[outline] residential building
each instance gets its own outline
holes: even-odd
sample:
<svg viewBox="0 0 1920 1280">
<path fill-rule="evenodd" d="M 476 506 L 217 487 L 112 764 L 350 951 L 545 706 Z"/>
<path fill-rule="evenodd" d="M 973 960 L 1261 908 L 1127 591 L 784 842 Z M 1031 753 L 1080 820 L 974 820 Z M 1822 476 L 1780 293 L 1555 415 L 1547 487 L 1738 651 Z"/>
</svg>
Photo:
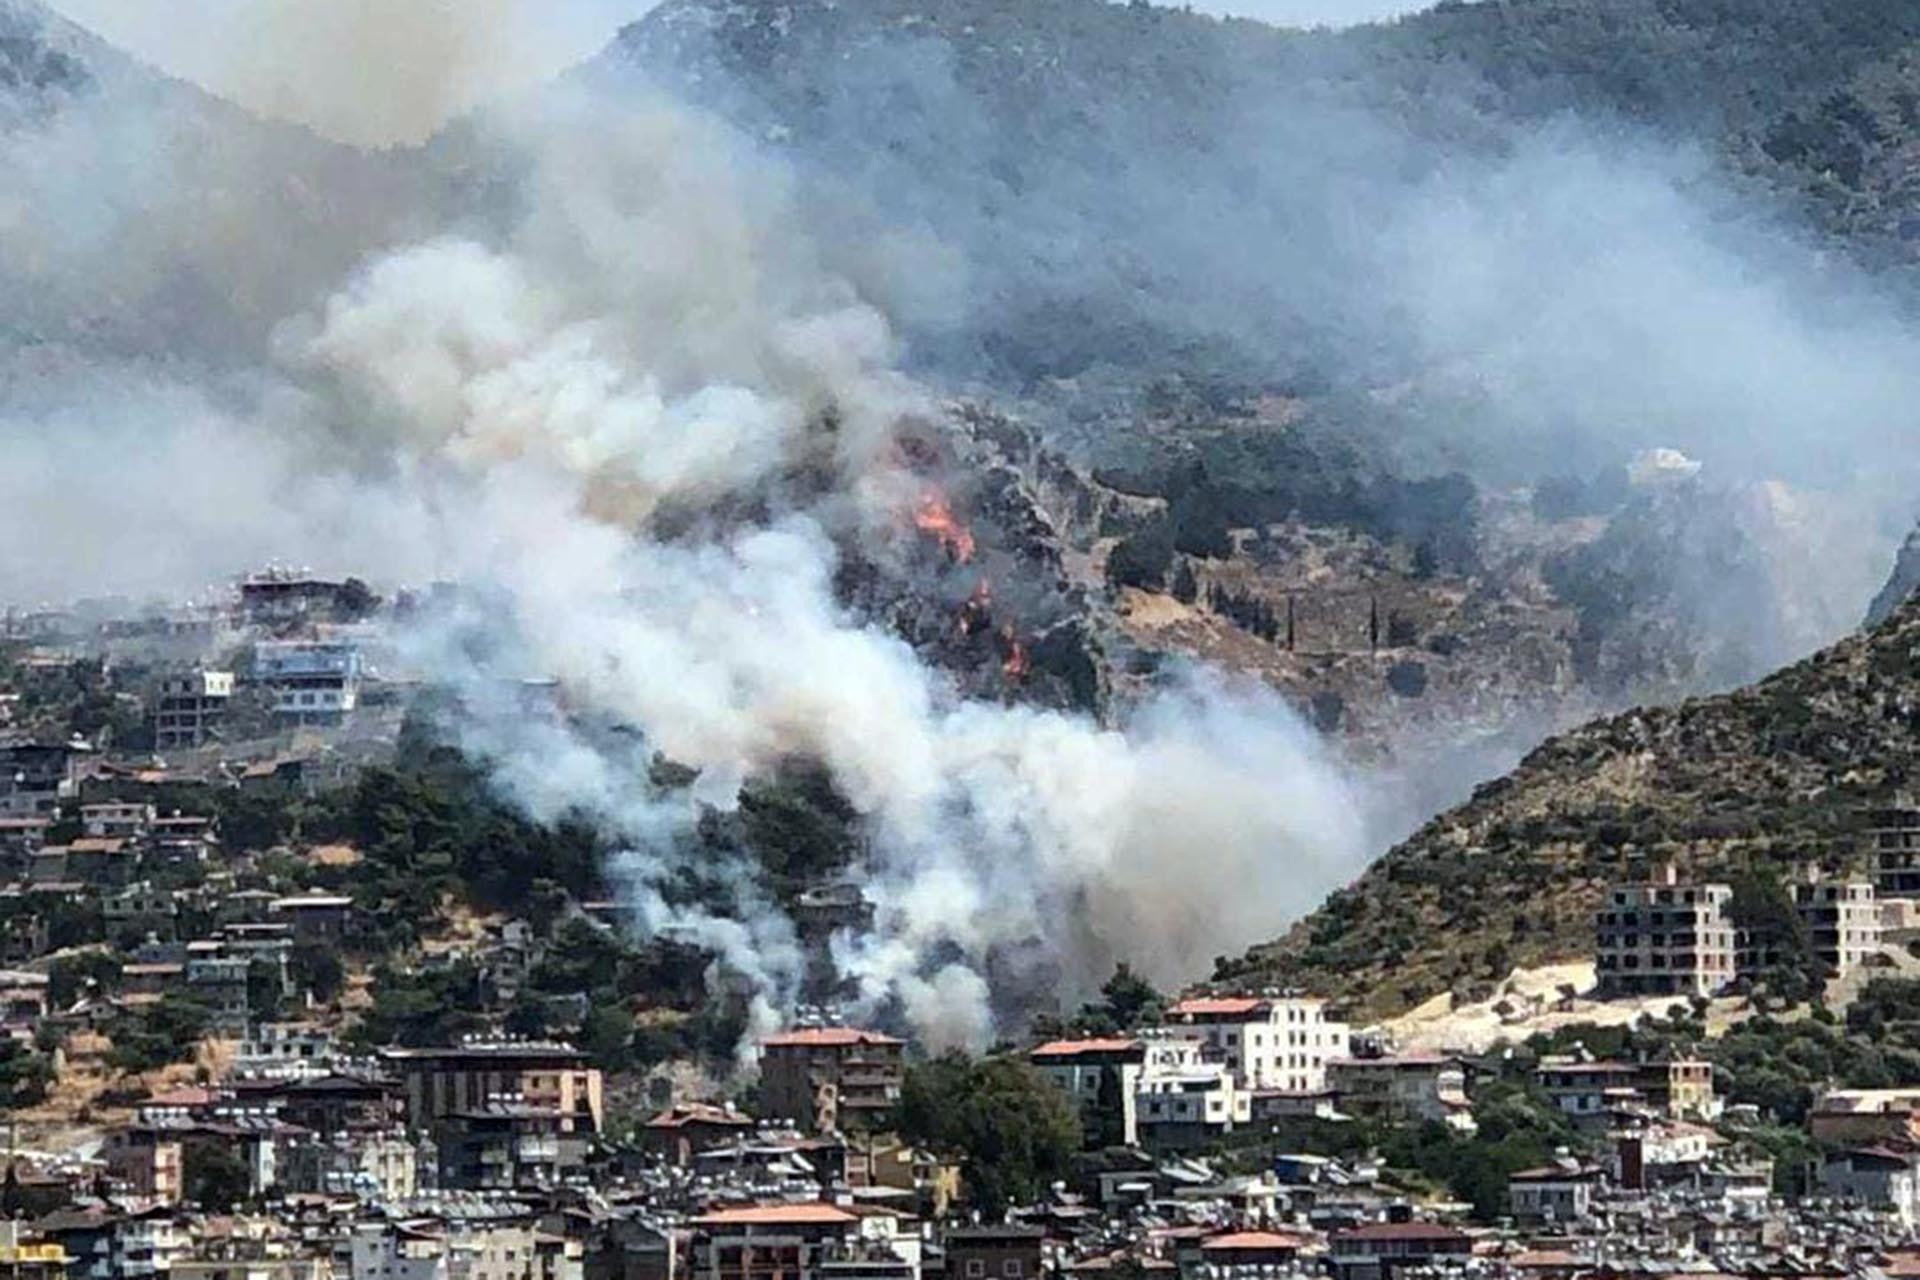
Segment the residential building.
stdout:
<svg viewBox="0 0 1920 1280">
<path fill-rule="evenodd" d="M 493 1191 L 554 1188 L 584 1169 L 592 1134 L 569 1123 L 569 1117 L 554 1107 L 535 1104 L 509 1094 L 491 1098 L 474 1107 L 454 1111 L 445 1118 L 438 1131 L 440 1185 L 443 1189 Z"/>
<path fill-rule="evenodd" d="M 1715 995 L 1736 977 L 1736 951 L 1733 925 L 1726 912 L 1733 892 L 1725 883 L 1682 884 L 1675 867 L 1668 863 L 1652 881 L 1613 885 L 1596 915 L 1598 988 L 1601 996 Z"/>
<path fill-rule="evenodd" d="M 1403 1122 L 1436 1121 L 1467 1133 L 1475 1128 L 1467 1086 L 1466 1064 L 1456 1056 L 1437 1054 L 1410 1054 L 1393 1056 L 1348 1058 L 1328 1064 L 1328 1086 L 1337 1094 L 1342 1109 L 1353 1114 Z"/>
<path fill-rule="evenodd" d="M 499 1095 L 515 1095 L 560 1114 L 567 1132 L 599 1133 L 604 1120 L 601 1073 L 580 1051 L 560 1043 L 513 1040 L 472 1040 L 454 1048 L 384 1049 L 377 1055 L 385 1070 L 400 1081 L 407 1123 L 418 1132 L 434 1129 L 455 1113 L 470 1110 Z"/>
<path fill-rule="evenodd" d="M 262 643 L 255 648 L 252 680 L 272 692 L 272 712 L 277 722 L 284 725 L 335 725 L 356 709 L 363 677 L 363 661 L 358 647 L 348 642 L 280 641 Z"/>
<path fill-rule="evenodd" d="M 47 974 L 27 971 L 0 970 L 0 1028 L 32 1032 L 47 1015 L 51 980 Z"/>
<path fill-rule="evenodd" d="M 351 1280 L 582 1280 L 582 1250 L 577 1243 L 544 1234 L 528 1223 L 414 1218 L 397 1221 L 355 1223 L 348 1242 Z"/>
<path fill-rule="evenodd" d="M 1829 1151 L 1821 1165 L 1819 1179 L 1822 1190 L 1829 1196 L 1891 1211 L 1908 1231 L 1920 1226 L 1920 1149 L 1882 1144 Z"/>
<path fill-rule="evenodd" d="M 1169 1023 L 1190 1027 L 1202 1035 L 1213 1054 L 1224 1060 L 1243 1089 L 1278 1090 L 1293 1093 L 1318 1093 L 1326 1087 L 1326 1064 L 1349 1056 L 1350 1031 L 1345 1023 L 1327 1016 L 1325 1001 L 1307 996 L 1198 996 L 1178 1002 L 1169 1013 Z"/>
<path fill-rule="evenodd" d="M 820 1280 L 820 1265 L 836 1247 L 851 1244 L 860 1220 L 852 1213 L 833 1204 L 805 1202 L 714 1210 L 694 1219 L 690 1250 L 688 1280 Z"/>
<path fill-rule="evenodd" d="M 1587 1216 L 1607 1181 L 1601 1166 L 1564 1161 L 1542 1167 L 1513 1173 L 1508 1180 L 1509 1210 L 1517 1220 L 1524 1222 L 1570 1223 Z"/>
<path fill-rule="evenodd" d="M 11 1280 L 67 1280 L 68 1257 L 61 1240 L 44 1236 L 18 1220 L 0 1220 L 0 1271 Z"/>
<path fill-rule="evenodd" d="M 1868 811 L 1865 841 L 1874 859 L 1874 877 L 1878 897 L 1888 899 L 1920 899 L 1920 801 L 1910 795 L 1900 795 L 1887 805 Z"/>
<path fill-rule="evenodd" d="M 734 1142 L 752 1133 L 755 1127 L 753 1119 L 729 1107 L 695 1103 L 670 1108 L 654 1115 L 642 1128 L 640 1136 L 642 1149 L 677 1167 L 687 1167 L 698 1153 Z"/>
<path fill-rule="evenodd" d="M 1792 887 L 1798 913 L 1805 924 L 1815 956 L 1835 977 L 1850 973 L 1878 954 L 1882 933 L 1880 910 L 1872 880 L 1823 880 L 1810 876 Z"/>
<path fill-rule="evenodd" d="M 351 930 L 353 899 L 347 896 L 311 893 L 275 899 L 270 906 L 271 916 L 290 925 L 294 939 L 304 942 L 334 943 L 345 937 Z"/>
<path fill-rule="evenodd" d="M 1583 1054 L 1543 1057 L 1535 1069 L 1536 1081 L 1557 1107 L 1572 1118 L 1604 1121 L 1611 1113 L 1623 1110 L 1643 1110 L 1671 1118 L 1715 1118 L 1720 1110 L 1714 1091 L 1712 1064 L 1701 1059 L 1686 1058 L 1638 1063 L 1595 1060 Z"/>
<path fill-rule="evenodd" d="M 1136 1108 L 1138 1083 L 1146 1058 L 1146 1042 L 1132 1036 L 1053 1041 L 1039 1046 L 1029 1053 L 1029 1061 L 1075 1104 L 1081 1115 L 1083 1130 L 1092 1146 L 1133 1145 L 1139 1141 Z"/>
<path fill-rule="evenodd" d="M 144 837 L 155 815 L 154 806 L 145 803 L 121 801 L 104 801 L 84 804 L 80 807 L 83 834 L 88 837 L 108 839 L 138 840 Z"/>
<path fill-rule="evenodd" d="M 87 748 L 72 744 L 63 745 L 17 740 L 0 740 L 0 817 L 27 817 L 51 815 L 63 799 L 73 794 L 76 787 L 75 767 Z"/>
<path fill-rule="evenodd" d="M 268 570 L 248 576 L 237 585 L 241 618 L 250 625 L 280 628 L 299 623 L 336 621 L 343 617 L 343 604 L 347 596 L 347 584 L 302 573 L 282 570 Z"/>
<path fill-rule="evenodd" d="M 1301 1269 L 1301 1253 L 1308 1243 L 1306 1238 L 1292 1233 L 1263 1230 L 1239 1230 L 1208 1236 L 1198 1241 L 1196 1248 L 1180 1250 L 1177 1255 L 1179 1280 L 1268 1280 L 1272 1277 L 1298 1274 Z"/>
<path fill-rule="evenodd" d="M 1330 1239 L 1329 1265 L 1335 1280 L 1389 1280 L 1397 1273 L 1432 1267 L 1460 1266 L 1472 1255 L 1472 1237 L 1459 1229 L 1437 1223 L 1410 1221 L 1373 1223 L 1334 1233 Z"/>
<path fill-rule="evenodd" d="M 759 1091 L 761 1116 L 789 1121 L 809 1132 L 878 1129 L 899 1099 L 904 1072 L 902 1041 L 876 1032 L 846 1027 L 797 1028 L 763 1040 Z"/>
<path fill-rule="evenodd" d="M 1808 1117 L 1808 1129 L 1816 1141 L 1829 1146 L 1920 1145 L 1920 1087 L 1876 1089 L 1839 1089 L 1823 1092 L 1815 1100 Z"/>
<path fill-rule="evenodd" d="M 1145 1056 L 1135 1086 L 1134 1113 L 1139 1142 L 1152 1149 L 1167 1150 L 1200 1146 L 1251 1121 L 1251 1092 L 1240 1087 L 1230 1067 L 1209 1057 L 1205 1040 L 1185 1029 L 1158 1029 L 1144 1033 Z"/>
<path fill-rule="evenodd" d="M 235 1075 L 289 1078 L 323 1078 L 331 1074 L 341 1056 L 337 1041 L 331 1030 L 317 1023 L 296 1021 L 256 1022 L 234 1059 L 233 1068 Z"/>
<path fill-rule="evenodd" d="M 126 1188 L 127 1194 L 144 1203 L 173 1206 L 181 1202 L 184 1192 L 184 1155 L 181 1135 L 178 1131 L 147 1124 L 138 1124 L 115 1130 L 109 1134 L 103 1155 L 108 1176 Z"/>
<path fill-rule="evenodd" d="M 948 1280 L 1038 1280 L 1042 1275 L 1043 1231 L 1037 1227 L 1008 1224 L 961 1227 L 948 1230 L 944 1236 Z"/>
<path fill-rule="evenodd" d="M 154 691 L 154 746 L 161 751 L 194 749 L 205 745 L 220 736 L 234 691 L 235 675 L 225 671 L 196 670 L 161 676 Z"/>
<path fill-rule="evenodd" d="M 216 843 L 211 819 L 203 816 L 172 813 L 158 816 L 152 822 L 148 838 L 149 855 L 157 863 L 176 866 L 195 865 L 204 861 Z"/>
<path fill-rule="evenodd" d="M 178 903 L 173 892 L 154 888 L 151 882 L 141 881 L 104 895 L 101 901 L 103 921 L 110 934 L 116 936 L 154 934 L 162 938 L 171 938 L 178 913 Z"/>
</svg>

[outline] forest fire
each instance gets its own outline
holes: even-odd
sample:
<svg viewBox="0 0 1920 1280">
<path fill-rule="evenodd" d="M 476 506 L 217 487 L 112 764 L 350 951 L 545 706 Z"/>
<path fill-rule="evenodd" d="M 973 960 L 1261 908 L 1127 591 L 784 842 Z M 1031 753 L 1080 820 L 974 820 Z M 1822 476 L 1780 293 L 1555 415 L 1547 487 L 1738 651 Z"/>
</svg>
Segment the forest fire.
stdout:
<svg viewBox="0 0 1920 1280">
<path fill-rule="evenodd" d="M 1022 681 L 1028 676 L 1032 668 L 1031 658 L 1026 647 L 1010 624 L 1003 628 L 1001 635 L 1008 648 L 1007 655 L 1002 664 L 1002 675 L 1010 681 Z"/>
<path fill-rule="evenodd" d="M 936 490 L 928 490 L 921 497 L 914 510 L 913 525 L 921 532 L 935 538 L 953 563 L 963 565 L 969 563 L 975 554 L 976 544 L 972 531 L 955 516 L 945 496 Z"/>
<path fill-rule="evenodd" d="M 957 626 L 958 634 L 964 639 L 992 626 L 993 596 L 990 580 L 982 578 L 960 608 Z"/>
</svg>

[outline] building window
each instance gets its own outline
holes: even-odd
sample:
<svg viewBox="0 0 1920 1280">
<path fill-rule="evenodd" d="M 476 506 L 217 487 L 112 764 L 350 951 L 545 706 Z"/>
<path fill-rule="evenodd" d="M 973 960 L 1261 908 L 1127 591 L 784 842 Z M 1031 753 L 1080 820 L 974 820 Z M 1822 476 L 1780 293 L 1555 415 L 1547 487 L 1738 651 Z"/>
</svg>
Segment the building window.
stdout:
<svg viewBox="0 0 1920 1280">
<path fill-rule="evenodd" d="M 965 1264 L 965 1275 L 975 1280 L 986 1275 L 986 1265 L 983 1259 L 968 1259 Z"/>
</svg>

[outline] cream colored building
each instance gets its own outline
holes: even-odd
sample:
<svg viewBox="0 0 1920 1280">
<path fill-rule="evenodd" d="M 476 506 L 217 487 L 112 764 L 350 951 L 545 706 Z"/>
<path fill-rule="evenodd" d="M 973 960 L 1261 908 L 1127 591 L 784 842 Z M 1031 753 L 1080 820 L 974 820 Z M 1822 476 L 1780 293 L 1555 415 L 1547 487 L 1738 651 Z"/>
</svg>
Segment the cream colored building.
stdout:
<svg viewBox="0 0 1920 1280">
<path fill-rule="evenodd" d="M 1596 915 L 1598 991 L 1604 996 L 1713 996 L 1736 978 L 1736 933 L 1727 913 L 1733 890 L 1722 883 L 1682 884 L 1674 867 L 1668 863 L 1651 882 L 1612 885 Z"/>
<path fill-rule="evenodd" d="M 1308 996 L 1259 996 L 1195 997 L 1178 1002 L 1169 1013 L 1169 1022 L 1199 1033 L 1212 1055 L 1225 1062 L 1242 1089 L 1318 1094 L 1326 1088 L 1326 1065 L 1349 1056 L 1349 1025 L 1328 1016 L 1325 1001 Z"/>
</svg>

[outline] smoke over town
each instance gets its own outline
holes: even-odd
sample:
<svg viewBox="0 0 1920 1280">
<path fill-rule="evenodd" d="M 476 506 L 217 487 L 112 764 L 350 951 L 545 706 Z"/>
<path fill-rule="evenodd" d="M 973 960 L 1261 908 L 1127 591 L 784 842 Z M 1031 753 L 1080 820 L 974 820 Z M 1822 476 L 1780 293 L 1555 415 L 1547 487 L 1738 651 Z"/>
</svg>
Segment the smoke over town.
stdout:
<svg viewBox="0 0 1920 1280">
<path fill-rule="evenodd" d="M 947 384 L 990 381 L 1001 319 L 1072 340 L 1076 308 L 1156 312 L 1157 335 L 1221 337 L 1298 372 L 1346 343 L 1342 371 L 1404 370 L 1450 411 L 1412 451 L 1512 482 L 1565 455 L 1593 467 L 1670 446 L 1767 498 L 1753 513 L 1779 568 L 1777 608 L 1729 599 L 1725 619 L 1774 661 L 1803 652 L 1858 620 L 1912 507 L 1911 404 L 1920 403 L 1920 354 L 1897 311 L 1781 233 L 1708 225 L 1731 198 L 1689 154 L 1561 122 L 1450 166 L 1410 166 L 1422 142 L 1346 104 L 1261 132 L 1258 111 L 1236 118 L 1242 168 L 1199 181 L 1168 139 L 1129 133 L 1128 199 L 1081 223 L 1110 172 L 1065 168 L 1008 197 L 965 190 L 987 123 L 955 106 L 943 173 L 923 154 L 882 165 L 873 199 L 847 194 L 845 167 L 811 167 L 650 86 L 567 86 L 464 125 L 457 148 L 483 158 L 407 214 L 335 229 L 338 240 L 214 260 L 208 278 L 228 283 L 257 269 L 267 334 L 82 359 L 88 339 L 25 315 L 7 352 L 0 538 L 48 550 L 0 568 L 0 592 L 15 599 L 217 581 L 247 557 L 315 560 L 397 581 L 454 580 L 485 604 L 419 622 L 401 641 L 414 662 L 463 693 L 462 742 L 535 817 L 587 811 L 618 836 L 617 875 L 647 930 L 697 941 L 750 993 L 757 1030 L 776 1026 L 800 1001 L 806 960 L 793 924 L 742 866 L 692 864 L 701 810 L 731 808 L 744 782 L 797 760 L 820 763 L 859 815 L 867 842 L 857 868 L 875 916 L 832 944 L 862 1015 L 901 1019 L 933 1045 L 989 1042 L 1000 1011 L 1092 989 L 1122 959 L 1168 985 L 1204 976 L 1212 959 L 1272 935 L 1352 874 L 1408 816 L 1273 694 L 1199 668 L 1178 673 L 1104 723 L 1084 713 L 972 698 L 884 624 L 849 607 L 836 581 L 852 554 L 910 576 L 929 541 L 955 561 L 960 545 L 917 518 L 935 485 L 901 446 L 903 431 L 941 430 Z M 28 120 L 5 135 L 6 159 L 31 155 L 38 180 L 4 206 L 0 243 L 62 297 L 109 309 L 121 288 L 162 321 L 187 283 L 131 275 L 203 250 L 191 202 L 139 211 L 101 200 L 107 166 L 88 164 L 80 187 L 48 179 L 48 127 Z M 569 714 L 529 714 L 501 685 L 557 678 Z M 271 205 L 229 210 L 248 235 L 271 239 Z M 720 906 L 679 891 L 690 872 L 725 883 Z M 287 277 L 328 282 L 279 307 Z M 659 761 L 691 771 L 686 786 L 661 785 Z M 295 39 L 259 61 L 309 54 Z M 100 251 L 137 233 L 138 253 Z"/>
</svg>

